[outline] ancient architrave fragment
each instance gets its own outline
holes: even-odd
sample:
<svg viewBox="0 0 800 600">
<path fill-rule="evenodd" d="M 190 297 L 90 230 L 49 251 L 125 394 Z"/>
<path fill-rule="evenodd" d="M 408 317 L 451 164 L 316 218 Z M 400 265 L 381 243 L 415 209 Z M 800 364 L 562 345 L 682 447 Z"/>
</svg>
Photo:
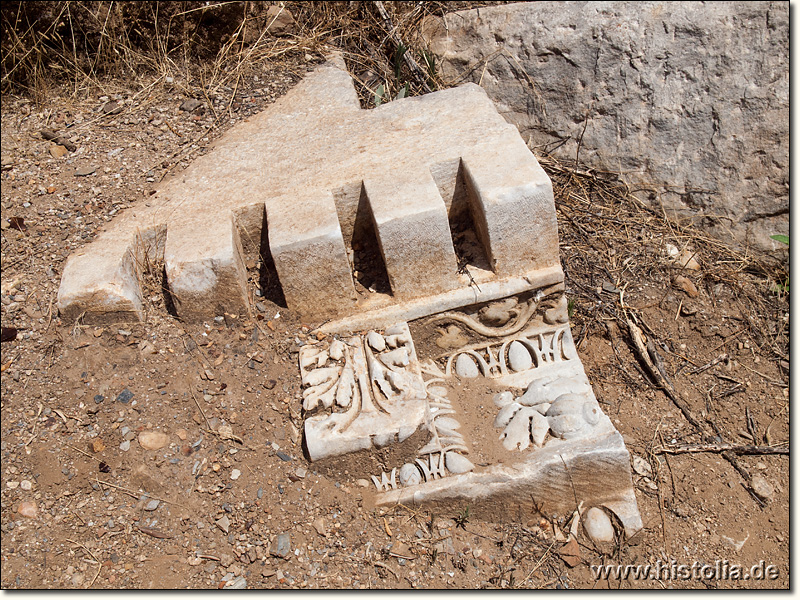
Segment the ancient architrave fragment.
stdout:
<svg viewBox="0 0 800 600">
<path fill-rule="evenodd" d="M 305 447 L 312 462 L 401 443 L 399 463 L 361 476 L 374 482 L 377 504 L 424 504 L 453 510 L 458 504 L 491 519 L 518 519 L 537 512 L 549 515 L 593 508 L 617 515 L 628 536 L 641 528 L 625 446 L 619 433 L 601 410 L 578 358 L 569 326 L 551 183 L 513 126 L 507 124 L 478 86 L 467 85 L 362 111 L 342 60 L 337 58 L 320 67 L 267 110 L 227 132 L 213 150 L 163 186 L 143 205 L 128 210 L 92 243 L 71 255 L 65 266 L 57 302 L 66 319 L 96 321 L 145 318 L 140 275 L 164 272 L 179 316 L 190 321 L 249 311 L 246 264 L 258 259 L 288 305 L 306 320 L 320 322 L 327 341 L 302 346 L 299 355 Z M 492 404 L 460 393 L 458 382 L 478 378 L 496 390 Z M 411 337 L 427 328 L 422 348 Z M 436 342 L 430 342 L 430 329 L 441 332 Z"/>
<path fill-rule="evenodd" d="M 228 312 L 238 314 L 248 311 L 245 265 L 249 259 L 273 265 L 286 303 L 307 321 L 331 319 L 328 329 L 353 331 L 411 319 L 476 302 L 492 300 L 563 280 L 557 250 L 557 227 L 550 181 L 515 129 L 504 120 L 479 86 L 469 84 L 423 96 L 393 101 L 372 110 L 362 110 L 342 58 L 333 57 L 266 110 L 235 126 L 220 138 L 209 153 L 196 159 L 186 170 L 160 184 L 155 194 L 116 218 L 95 241 L 73 254 L 65 265 L 57 304 L 65 319 L 82 318 L 85 322 L 145 318 L 139 277 L 147 264 L 163 269 L 179 317 L 195 322 Z M 166 244 L 150 244 L 145 241 L 151 231 L 166 232 Z M 354 274 L 361 284 L 385 278 L 389 284 L 354 286 Z"/>
<path fill-rule="evenodd" d="M 570 513 L 579 505 L 585 510 L 594 507 L 615 514 L 628 537 L 642 527 L 633 490 L 627 451 L 619 433 L 597 403 L 576 351 L 568 323 L 566 299 L 559 284 L 510 298 L 435 315 L 411 324 L 410 330 L 441 325 L 442 347 L 468 337 L 479 340 L 442 353 L 442 348 L 425 348 L 429 358 L 419 364 L 425 392 L 422 425 L 428 429 L 428 440 L 418 448 L 416 460 L 388 466 L 384 472 L 366 474 L 375 484 L 378 505 L 420 505 L 452 511 L 454 506 L 469 506 L 472 514 L 493 519 L 515 519 L 541 511 L 546 515 Z M 500 391 L 494 395 L 493 410 L 480 409 L 468 399 L 455 402 L 449 397 L 456 381 L 480 377 L 492 381 Z M 310 450 L 318 445 L 347 447 L 330 428 L 308 427 L 313 417 L 306 420 L 306 441 Z M 317 350 L 311 350 L 305 363 L 313 365 Z M 486 462 L 489 455 L 503 457 L 499 462 Z M 465 429 L 464 422 L 477 423 Z M 328 402 L 335 397 L 330 390 Z"/>
</svg>

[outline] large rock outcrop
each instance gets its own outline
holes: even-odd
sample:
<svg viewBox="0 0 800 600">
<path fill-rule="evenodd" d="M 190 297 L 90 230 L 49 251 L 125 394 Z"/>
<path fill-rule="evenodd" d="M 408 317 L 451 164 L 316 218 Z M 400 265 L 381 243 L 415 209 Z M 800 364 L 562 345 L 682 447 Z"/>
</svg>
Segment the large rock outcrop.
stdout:
<svg viewBox="0 0 800 600">
<path fill-rule="evenodd" d="M 781 258 L 785 250 L 768 236 L 789 230 L 789 4 L 784 2 L 702 3 L 697 2 L 530 2 L 450 13 L 441 21 L 425 25 L 433 52 L 440 57 L 442 74 L 446 79 L 479 81 L 509 122 L 516 124 L 535 151 L 551 152 L 560 159 L 574 161 L 580 144 L 580 161 L 593 167 L 621 173 L 632 186 L 653 189 L 638 195 L 722 237 Z"/>
</svg>

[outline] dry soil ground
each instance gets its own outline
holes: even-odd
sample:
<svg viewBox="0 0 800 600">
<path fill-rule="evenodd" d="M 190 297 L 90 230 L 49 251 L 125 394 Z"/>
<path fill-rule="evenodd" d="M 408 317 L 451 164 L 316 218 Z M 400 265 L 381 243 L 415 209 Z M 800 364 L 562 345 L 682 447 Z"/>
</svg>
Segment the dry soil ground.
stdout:
<svg viewBox="0 0 800 600">
<path fill-rule="evenodd" d="M 628 247 L 603 236 L 609 215 L 582 205 L 568 194 L 577 183 L 555 168 L 564 264 L 574 305 L 573 334 L 598 399 L 625 438 L 634 461 L 636 493 L 645 527 L 639 536 L 602 554 L 581 536 L 576 567 L 563 558 L 566 514 L 554 519 L 532 514 L 505 524 L 483 523 L 461 512 L 434 514 L 401 506 L 388 510 L 370 508 L 371 490 L 345 469 L 318 469 L 304 458 L 299 434 L 297 350 L 314 324 L 299 322 L 289 311 L 256 296 L 257 273 L 253 271 L 254 317 L 223 318 L 190 327 L 168 315 L 157 281 L 150 286 L 147 322 L 98 327 L 61 322 L 54 304 L 65 258 L 88 242 L 117 214 L 146 199 L 150 190 L 166 173 L 179 171 L 218 134 L 272 102 L 319 60 L 300 51 L 262 66 L 234 85 L 205 94 L 200 81 L 156 79 L 149 87 L 133 81 L 109 81 L 89 95 L 76 97 L 71 88 L 56 89 L 40 104 L 18 97 L 2 98 L 2 326 L 17 328 L 16 339 L 2 342 L 2 588 L 216 588 L 228 586 L 295 588 L 512 588 L 638 587 L 787 588 L 789 580 L 789 461 L 786 455 L 739 456 L 738 461 L 752 475 L 761 475 L 761 499 L 749 491 L 745 480 L 720 453 L 663 454 L 661 447 L 703 441 L 670 398 L 647 381 L 626 331 L 614 317 L 624 302 L 656 343 L 676 391 L 697 417 L 731 443 L 788 446 L 788 300 L 776 296 L 762 278 L 740 271 L 718 277 L 720 252 L 696 243 L 701 270 L 686 273 L 699 290 L 694 298 L 670 282 L 680 270 L 668 259 L 661 231 L 628 231 Z M 775 565 L 777 579 L 730 581 L 724 579 L 595 581 L 590 564 L 653 564 L 715 565 L 718 560 L 743 565 Z M 138 442 L 141 432 L 164 432 L 167 446 L 149 451 Z M 39 133 L 48 128 L 75 145 L 64 153 Z M 191 94 L 203 103 L 192 112 L 179 109 Z"/>
</svg>

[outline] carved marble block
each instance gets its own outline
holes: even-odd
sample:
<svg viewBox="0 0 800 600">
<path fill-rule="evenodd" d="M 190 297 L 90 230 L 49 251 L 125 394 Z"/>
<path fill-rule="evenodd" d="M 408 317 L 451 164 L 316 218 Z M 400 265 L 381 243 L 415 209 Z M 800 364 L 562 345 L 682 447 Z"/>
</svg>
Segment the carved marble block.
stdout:
<svg viewBox="0 0 800 600">
<path fill-rule="evenodd" d="M 383 333 L 372 331 L 363 336 L 353 336 L 348 339 L 304 346 L 298 355 L 303 388 L 304 434 L 309 457 L 312 461 L 365 449 L 380 448 L 395 442 L 403 442 L 426 422 L 426 394 L 411 336 L 406 323 L 387 328 Z"/>
<path fill-rule="evenodd" d="M 415 460 L 388 466 L 384 472 L 367 474 L 375 485 L 377 505 L 420 505 L 452 511 L 455 505 L 469 506 L 472 514 L 496 520 L 522 518 L 537 512 L 550 516 L 594 508 L 614 515 L 628 537 L 643 527 L 633 491 L 628 454 L 622 439 L 597 402 L 576 351 L 569 326 L 563 286 L 557 285 L 513 297 L 435 315 L 410 324 L 331 343 L 326 355 L 325 344 L 305 349 L 300 361 L 305 390 L 304 408 L 312 413 L 321 402 L 332 410 L 306 419 L 305 434 L 311 460 L 320 458 L 323 447 L 329 456 L 407 439 L 418 427 L 427 430 L 427 440 L 417 448 Z M 353 423 L 357 411 L 349 404 L 350 390 L 357 389 L 384 404 L 394 400 L 404 417 L 395 417 L 390 406 L 371 408 L 357 432 L 337 429 L 337 425 Z M 481 378 L 495 390 L 489 407 L 473 396 L 458 395 L 458 383 Z M 429 358 L 419 361 L 410 331 L 429 332 L 436 327 L 442 336 L 424 349 Z M 401 331 L 405 344 L 400 363 L 383 358 L 399 346 L 392 336 Z M 360 354 L 369 352 L 390 371 L 371 371 Z M 402 373 L 404 385 L 391 386 L 389 372 Z M 346 398 L 339 408 L 335 406 L 343 384 Z M 331 348 L 339 359 L 331 361 Z M 393 424 L 381 431 L 384 422 Z"/>
</svg>

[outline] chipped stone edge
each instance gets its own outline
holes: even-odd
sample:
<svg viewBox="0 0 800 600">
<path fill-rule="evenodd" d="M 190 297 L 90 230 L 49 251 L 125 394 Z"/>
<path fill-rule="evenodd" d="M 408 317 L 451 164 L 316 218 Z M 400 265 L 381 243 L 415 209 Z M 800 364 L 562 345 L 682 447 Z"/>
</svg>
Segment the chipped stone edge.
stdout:
<svg viewBox="0 0 800 600">
<path fill-rule="evenodd" d="M 400 504 L 408 506 L 441 506 L 452 510 L 456 503 L 467 504 L 478 513 L 487 499 L 491 520 L 516 519 L 520 510 L 526 515 L 539 508 L 548 513 L 566 513 L 576 510 L 576 503 L 586 498 L 592 498 L 591 506 L 604 506 L 613 512 L 622 523 L 628 539 L 643 528 L 633 488 L 629 465 L 630 456 L 621 436 L 606 417 L 606 425 L 603 437 L 565 441 L 559 440 L 531 454 L 527 460 L 505 465 L 496 465 L 482 472 L 472 472 L 434 480 L 411 487 L 401 488 L 376 494 L 375 506 L 390 506 Z M 595 473 L 595 482 L 586 482 L 574 471 L 588 469 Z M 604 483 L 601 487 L 596 484 L 601 477 Z"/>
</svg>

